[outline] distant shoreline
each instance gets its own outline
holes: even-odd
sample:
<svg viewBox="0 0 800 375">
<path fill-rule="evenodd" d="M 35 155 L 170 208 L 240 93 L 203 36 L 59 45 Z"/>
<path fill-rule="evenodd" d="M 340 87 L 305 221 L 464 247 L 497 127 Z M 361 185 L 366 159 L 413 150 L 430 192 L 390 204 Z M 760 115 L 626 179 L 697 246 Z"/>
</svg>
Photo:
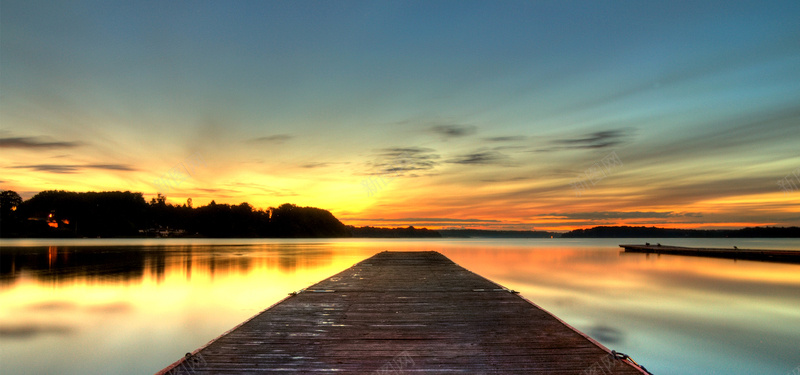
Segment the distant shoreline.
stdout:
<svg viewBox="0 0 800 375">
<path fill-rule="evenodd" d="M 0 205 L 0 238 L 270 238 L 800 238 L 800 227 L 751 227 L 728 230 L 679 229 L 638 226 L 598 226 L 588 229 L 578 229 L 567 232 L 466 229 L 429 229 L 410 226 L 402 228 L 360 227 L 345 225 L 329 211 L 313 207 L 302 207 L 287 203 L 267 209 L 258 209 L 245 202 L 237 205 L 210 203 L 206 206 L 194 207 L 190 199 L 184 205 L 168 204 L 165 196 L 161 194 L 147 202 L 142 194 L 128 191 L 92 192 L 74 192 L 48 189 L 25 201 L 16 192 L 3 190 Z"/>
<path fill-rule="evenodd" d="M 387 228 L 346 226 L 347 234 L 335 236 L 259 236 L 251 237 L 190 235 L 183 233 L 162 233 L 162 235 L 116 236 L 82 237 L 45 236 L 25 237 L 2 237 L 6 239 L 63 239 L 76 238 L 81 239 L 102 238 L 106 239 L 193 238 L 223 239 L 228 238 L 256 239 L 307 238 L 312 239 L 335 238 L 497 238 L 511 239 L 536 238 L 568 239 L 589 238 L 644 238 L 787 238 L 800 238 L 800 227 L 750 227 L 732 230 L 703 230 L 648 227 L 604 226 L 587 229 L 581 229 L 563 233 L 543 231 L 515 231 L 464 229 L 433 230 L 425 228 L 408 227 L 404 228 Z"/>
</svg>

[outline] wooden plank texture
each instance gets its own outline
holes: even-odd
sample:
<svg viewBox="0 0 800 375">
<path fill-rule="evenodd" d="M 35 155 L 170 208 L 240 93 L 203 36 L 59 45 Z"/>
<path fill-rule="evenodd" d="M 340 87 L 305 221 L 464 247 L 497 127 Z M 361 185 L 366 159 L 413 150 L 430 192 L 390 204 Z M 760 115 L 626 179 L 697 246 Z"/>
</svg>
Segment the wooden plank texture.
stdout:
<svg viewBox="0 0 800 375">
<path fill-rule="evenodd" d="M 437 252 L 382 252 L 271 307 L 194 352 L 192 357 L 179 360 L 159 373 L 234 374 L 256 373 L 423 374 L 643 374 L 641 370 L 626 361 L 614 357 L 607 349 L 520 296 L 459 266 Z"/>
</svg>

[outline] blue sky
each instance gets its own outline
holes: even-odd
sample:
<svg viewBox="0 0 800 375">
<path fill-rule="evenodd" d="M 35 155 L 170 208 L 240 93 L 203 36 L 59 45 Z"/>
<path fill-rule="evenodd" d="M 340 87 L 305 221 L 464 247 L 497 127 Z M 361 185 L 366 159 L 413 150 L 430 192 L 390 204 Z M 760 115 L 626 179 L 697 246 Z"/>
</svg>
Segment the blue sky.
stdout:
<svg viewBox="0 0 800 375">
<path fill-rule="evenodd" d="M 28 196 L 42 190 L 134 190 L 153 196 L 160 188 L 154 182 L 193 155 L 203 155 L 204 165 L 165 193 L 175 202 L 246 201 L 262 208 L 288 202 L 330 209 L 346 223 L 431 224 L 519 229 L 542 228 L 562 229 L 603 224 L 628 224 L 715 227 L 800 224 L 800 191 L 782 191 L 777 182 L 800 167 L 800 3 L 793 1 L 662 1 L 357 2 L 353 1 L 63 2 L 5 1 L 0 6 L 0 185 Z M 613 152 L 623 164 L 579 192 L 573 183 L 585 179 L 587 169 Z M 373 178 L 391 174 L 391 182 L 376 188 Z"/>
</svg>

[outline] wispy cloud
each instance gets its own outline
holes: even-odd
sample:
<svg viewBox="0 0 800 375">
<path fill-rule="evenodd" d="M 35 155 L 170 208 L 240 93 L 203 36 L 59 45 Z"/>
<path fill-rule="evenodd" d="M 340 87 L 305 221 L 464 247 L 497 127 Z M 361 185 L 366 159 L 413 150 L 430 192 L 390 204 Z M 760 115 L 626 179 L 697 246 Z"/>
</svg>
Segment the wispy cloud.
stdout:
<svg viewBox="0 0 800 375">
<path fill-rule="evenodd" d="M 138 170 L 130 166 L 119 164 L 88 164 L 83 166 L 84 168 L 97 169 L 108 170 L 129 171 L 133 171 Z"/>
<path fill-rule="evenodd" d="M 690 175 L 680 179 L 681 185 L 675 183 L 643 188 L 635 196 L 623 197 L 620 201 L 631 207 L 650 205 L 657 201 L 662 205 L 680 206 L 710 200 L 719 199 L 725 197 L 736 197 L 753 196 L 776 191 L 773 181 L 765 181 L 756 177 L 728 178 L 713 179 L 708 181 L 692 181 Z"/>
<path fill-rule="evenodd" d="M 73 148 L 82 145 L 78 142 L 57 142 L 44 140 L 42 137 L 6 137 L 4 138 L 0 138 L 0 148 L 36 149 L 54 149 Z"/>
<path fill-rule="evenodd" d="M 503 178 L 489 179 L 482 179 L 479 181 L 484 182 L 489 182 L 493 183 L 504 182 L 514 182 L 531 180 L 535 178 L 535 177 L 516 176 L 514 177 Z"/>
<path fill-rule="evenodd" d="M 240 192 L 240 190 L 229 189 L 217 188 L 196 188 L 191 190 L 196 191 L 207 193 L 224 194 L 235 194 Z"/>
<path fill-rule="evenodd" d="M 477 132 L 477 127 L 472 125 L 450 124 L 440 124 L 429 127 L 429 131 L 445 138 L 451 138 L 462 137 L 466 136 L 471 135 Z"/>
<path fill-rule="evenodd" d="M 630 212 L 612 211 L 605 211 L 601 212 L 588 212 L 566 213 L 552 213 L 540 216 L 540 218 L 548 217 L 572 220 L 592 220 L 615 219 L 651 219 L 668 218 L 691 217 L 702 217 L 702 214 L 693 212 L 672 212 L 634 211 Z"/>
<path fill-rule="evenodd" d="M 309 162 L 311 163 L 302 164 L 301 167 L 306 169 L 321 168 L 326 167 L 332 164 L 333 163 L 323 162 Z"/>
<path fill-rule="evenodd" d="M 130 166 L 119 164 L 87 164 L 83 165 L 67 164 L 35 164 L 33 165 L 28 165 L 14 166 L 10 168 L 23 169 L 30 169 L 35 171 L 66 174 L 79 172 L 86 169 L 94 169 L 120 171 L 133 171 L 138 170 Z"/>
<path fill-rule="evenodd" d="M 598 149 L 609 148 L 621 144 L 629 137 L 633 135 L 634 129 L 613 129 L 611 130 L 606 130 L 589 133 L 571 138 L 566 138 L 556 139 L 552 141 L 550 146 L 545 148 L 535 150 L 538 152 L 544 152 L 564 150 L 575 149 Z"/>
<path fill-rule="evenodd" d="M 57 173 L 74 173 L 81 169 L 73 165 L 65 165 L 43 164 L 37 165 L 31 165 L 15 166 L 10 168 L 23 169 L 30 169 L 35 171 Z"/>
<path fill-rule="evenodd" d="M 475 151 L 477 152 L 459 155 L 446 161 L 447 163 L 473 165 L 488 165 L 505 164 L 509 161 L 509 157 L 506 155 L 496 151 Z"/>
<path fill-rule="evenodd" d="M 380 149 L 375 161 L 372 164 L 373 173 L 378 174 L 403 174 L 416 171 L 430 170 L 439 164 L 438 160 L 440 156 L 436 154 L 434 149 L 418 147 L 400 147 L 396 148 L 390 148 Z"/>
<path fill-rule="evenodd" d="M 444 224 L 451 223 L 500 223 L 500 220 L 488 219 L 468 219 L 446 218 L 432 217 L 434 218 L 416 217 L 411 217 L 407 218 L 399 218 L 395 219 L 379 218 L 349 218 L 349 220 L 355 220 L 373 222 L 386 222 L 409 223 L 419 223 L 423 222 L 428 223 L 440 223 Z"/>
<path fill-rule="evenodd" d="M 311 162 L 307 162 L 299 165 L 300 168 L 307 169 L 324 168 L 352 164 L 348 161 L 343 162 L 339 161 L 331 162 L 313 161 Z"/>
<path fill-rule="evenodd" d="M 627 136 L 627 131 L 620 129 L 613 130 L 610 130 L 594 132 L 582 137 L 570 139 L 564 139 L 555 141 L 556 144 L 563 145 L 564 148 L 589 149 L 605 148 L 617 145 L 622 142 L 623 138 Z"/>
<path fill-rule="evenodd" d="M 483 138 L 485 141 L 490 142 L 508 142 L 521 141 L 526 139 L 528 137 L 521 135 L 517 135 L 519 136 L 505 136 L 489 137 Z"/>
<path fill-rule="evenodd" d="M 741 156 L 746 154 L 741 150 L 770 150 L 769 153 L 758 152 L 750 155 L 754 158 L 778 158 L 789 159 L 798 157 L 796 150 L 797 125 L 800 120 L 800 109 L 788 105 L 783 108 L 771 110 L 745 117 L 733 117 L 724 122 L 725 127 L 720 127 L 716 120 L 698 123 L 693 133 L 677 134 L 677 139 L 670 138 L 653 140 L 655 142 L 637 142 L 634 147 L 637 154 L 636 162 L 654 169 L 667 163 L 696 163 L 705 159 L 716 165 L 720 164 L 716 159 L 722 154 Z"/>
<path fill-rule="evenodd" d="M 250 142 L 263 143 L 273 143 L 278 144 L 283 143 L 293 138 L 293 136 L 286 134 L 277 134 L 273 135 L 265 136 L 254 138 L 249 140 Z"/>
</svg>

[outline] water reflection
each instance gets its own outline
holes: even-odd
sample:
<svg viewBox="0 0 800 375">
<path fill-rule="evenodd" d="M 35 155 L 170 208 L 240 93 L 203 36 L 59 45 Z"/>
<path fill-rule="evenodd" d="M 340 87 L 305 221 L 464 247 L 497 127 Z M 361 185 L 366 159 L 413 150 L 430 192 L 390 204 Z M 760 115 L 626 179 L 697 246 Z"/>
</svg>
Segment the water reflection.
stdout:
<svg viewBox="0 0 800 375">
<path fill-rule="evenodd" d="M 654 373 L 691 374 L 723 373 L 728 374 L 784 373 L 800 362 L 800 288 L 800 265 L 690 257 L 634 255 L 599 249 L 566 248 L 562 249 L 511 249 L 489 252 L 482 250 L 452 252 L 449 256 L 472 269 L 483 268 L 482 275 L 520 291 L 528 298 L 609 347 L 632 355 Z"/>
<path fill-rule="evenodd" d="M 290 292 L 309 286 L 371 255 L 364 249 L 343 254 L 334 253 L 335 248 L 324 242 L 283 241 L 279 242 L 238 244 L 232 241 L 182 243 L 129 240 L 127 246 L 116 241 L 95 246 L 84 246 L 73 241 L 54 240 L 55 245 L 7 246 L 5 239 L 0 250 L 0 351 L 2 373 L 51 373 L 68 374 L 101 373 L 133 374 L 152 373 L 283 298 Z"/>
<path fill-rule="evenodd" d="M 8 287 L 27 275 L 41 282 L 56 284 L 70 283 L 78 279 L 94 282 L 117 283 L 139 282 L 147 275 L 159 283 L 163 282 L 168 272 L 176 272 L 184 275 L 189 282 L 193 273 L 207 274 L 212 278 L 218 273 L 230 274 L 245 273 L 258 268 L 276 268 L 285 272 L 293 272 L 299 265 L 313 268 L 329 264 L 331 259 L 331 248 L 320 245 L 281 245 L 273 244 L 258 246 L 218 246 L 200 245 L 135 247 L 127 246 L 93 247 L 71 246 L 21 247 L 3 247 L 0 253 L 0 283 Z"/>
<path fill-rule="evenodd" d="M 182 242 L 139 240 L 97 242 L 57 241 L 0 247 L 0 360 L 4 373 L 153 373 L 286 296 L 288 292 L 307 287 L 383 250 L 437 250 L 470 270 L 512 289 L 609 347 L 627 353 L 657 374 L 724 374 L 787 373 L 800 363 L 800 265 L 780 264 L 688 257 L 620 253 L 615 240 L 559 241 L 554 240 L 287 240 L 258 242 L 246 240 Z M 711 241 L 700 245 L 729 246 Z"/>
</svg>

